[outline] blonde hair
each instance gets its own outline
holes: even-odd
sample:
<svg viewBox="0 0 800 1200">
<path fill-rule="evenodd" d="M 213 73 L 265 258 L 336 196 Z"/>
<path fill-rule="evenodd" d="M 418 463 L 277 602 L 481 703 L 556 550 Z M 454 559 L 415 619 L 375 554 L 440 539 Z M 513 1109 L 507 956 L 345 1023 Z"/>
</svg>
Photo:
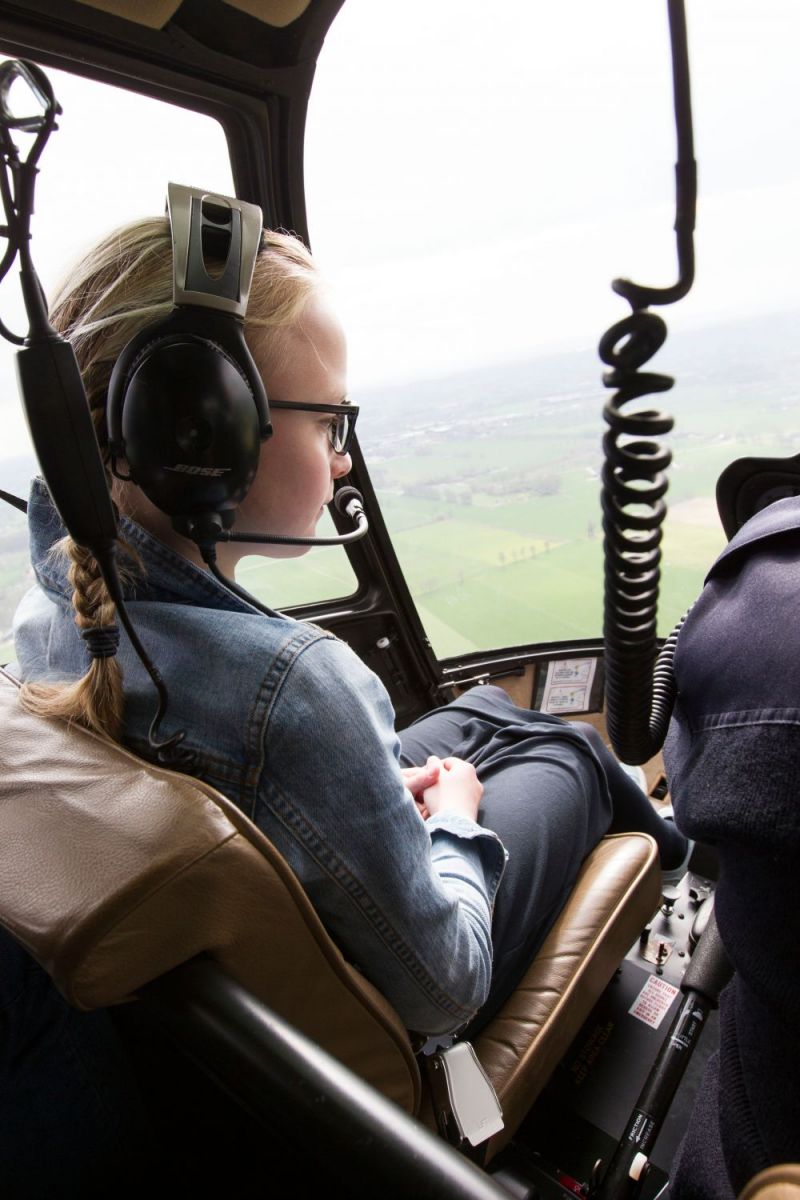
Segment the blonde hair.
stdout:
<svg viewBox="0 0 800 1200">
<path fill-rule="evenodd" d="M 54 297 L 50 315 L 52 326 L 69 339 L 75 351 L 106 469 L 109 490 L 113 490 L 106 431 L 106 396 L 113 366 L 126 344 L 147 325 L 166 315 L 172 307 L 172 247 L 167 217 L 139 220 L 109 235 L 78 264 Z M 265 230 L 254 272 L 244 330 L 252 350 L 254 330 L 268 331 L 258 339 L 268 356 L 281 351 L 278 331 L 296 323 L 319 285 L 311 255 L 299 239 L 286 233 Z M 116 657 L 92 658 L 84 677 L 72 683 L 26 683 L 21 698 L 30 711 L 75 721 L 119 741 L 122 731 L 124 706 L 121 669 Z M 68 572 L 76 624 L 81 631 L 114 625 L 116 611 L 93 554 L 67 536 L 58 547 L 71 560 Z"/>
</svg>

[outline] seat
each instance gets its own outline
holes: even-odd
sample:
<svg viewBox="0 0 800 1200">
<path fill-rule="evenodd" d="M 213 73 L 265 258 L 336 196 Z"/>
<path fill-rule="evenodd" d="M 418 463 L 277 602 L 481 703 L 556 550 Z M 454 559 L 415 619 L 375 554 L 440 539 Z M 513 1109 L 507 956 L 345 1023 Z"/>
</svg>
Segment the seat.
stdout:
<svg viewBox="0 0 800 1200">
<path fill-rule="evenodd" d="M 800 1164 L 783 1163 L 767 1168 L 750 1180 L 740 1194 L 739 1200 L 800 1200 Z"/>
<path fill-rule="evenodd" d="M 408 1033 L 387 1001 L 343 956 L 326 932 L 299 883 L 266 837 L 227 799 L 203 783 L 144 762 L 125 749 L 83 729 L 27 713 L 19 703 L 18 682 L 0 670 L 0 879 L 0 921 L 47 970 L 69 1002 L 82 1010 L 130 1002 L 145 984 L 198 955 L 207 954 L 252 994 L 408 1112 L 434 1126 L 434 1113 Z M 488 1144 L 487 1161 L 510 1139 L 626 952 L 658 904 L 661 885 L 654 842 L 643 833 L 608 836 L 585 861 L 571 897 L 515 992 L 473 1043 L 503 1106 L 506 1128 Z"/>
</svg>

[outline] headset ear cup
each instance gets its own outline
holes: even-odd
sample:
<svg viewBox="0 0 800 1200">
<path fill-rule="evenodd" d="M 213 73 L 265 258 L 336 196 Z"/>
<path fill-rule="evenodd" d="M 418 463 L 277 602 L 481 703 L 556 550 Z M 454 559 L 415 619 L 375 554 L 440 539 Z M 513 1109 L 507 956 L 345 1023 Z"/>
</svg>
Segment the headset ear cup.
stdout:
<svg viewBox="0 0 800 1200">
<path fill-rule="evenodd" d="M 174 519 L 220 512 L 226 525 L 232 523 L 234 512 L 252 484 L 258 465 L 266 408 L 263 386 L 254 363 L 247 352 L 248 370 L 216 339 L 195 331 L 210 324 L 207 314 L 199 313 L 194 321 L 186 310 L 176 310 L 168 319 L 146 329 L 126 346 L 112 373 L 107 404 L 109 443 L 112 455 L 125 458 L 131 478 L 158 508 Z M 223 329 L 229 344 L 236 333 L 244 346 L 240 328 L 225 330 L 229 318 L 215 314 L 212 324 Z M 254 371 L 260 392 L 260 405 L 250 382 Z"/>
</svg>

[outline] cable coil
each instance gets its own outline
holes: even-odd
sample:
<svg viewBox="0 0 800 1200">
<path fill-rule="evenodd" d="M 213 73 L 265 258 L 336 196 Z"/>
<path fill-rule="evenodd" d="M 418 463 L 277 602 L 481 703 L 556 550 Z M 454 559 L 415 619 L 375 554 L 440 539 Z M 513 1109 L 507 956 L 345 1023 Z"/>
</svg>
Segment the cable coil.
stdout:
<svg viewBox="0 0 800 1200">
<path fill-rule="evenodd" d="M 662 527 L 666 514 L 667 471 L 672 453 L 657 438 L 669 433 L 675 424 L 671 416 L 653 409 L 625 413 L 626 406 L 646 395 L 669 390 L 675 381 L 668 375 L 638 370 L 662 347 L 667 335 L 666 323 L 654 313 L 639 310 L 612 326 L 600 341 L 599 355 L 611 369 L 603 373 L 604 386 L 616 389 L 602 411 L 609 428 L 603 439 L 604 457 L 601 498 L 605 544 L 604 633 L 609 734 L 618 754 L 626 762 L 647 761 L 651 738 L 642 739 L 635 714 L 650 710 L 653 702 L 653 668 L 657 655 L 657 607 L 660 576 Z M 663 710 L 665 697 L 658 696 L 658 708 Z"/>
<path fill-rule="evenodd" d="M 655 409 L 628 407 L 645 396 L 670 390 L 675 380 L 666 374 L 640 370 L 666 342 L 667 324 L 648 307 L 674 303 L 688 293 L 694 277 L 693 237 L 696 197 L 696 165 L 694 160 L 686 26 L 683 0 L 668 0 L 677 142 L 675 228 L 679 279 L 669 288 L 646 287 L 625 279 L 613 280 L 612 289 L 630 303 L 632 312 L 605 332 L 597 350 L 606 367 L 602 384 L 615 391 L 602 410 L 608 429 L 603 439 L 604 461 L 601 496 L 605 559 L 604 618 L 603 628 L 608 732 L 615 751 L 622 761 L 633 764 L 644 763 L 662 747 L 676 692 L 671 665 L 683 617 L 658 654 L 657 607 L 661 568 L 662 527 L 666 514 L 667 469 L 673 456 L 660 439 L 674 428 L 673 417 Z"/>
</svg>

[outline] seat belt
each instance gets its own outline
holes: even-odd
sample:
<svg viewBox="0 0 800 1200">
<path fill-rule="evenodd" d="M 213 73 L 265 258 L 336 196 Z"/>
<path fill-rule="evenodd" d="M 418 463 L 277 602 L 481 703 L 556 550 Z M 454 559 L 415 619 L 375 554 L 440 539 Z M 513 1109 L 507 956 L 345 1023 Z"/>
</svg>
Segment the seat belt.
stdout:
<svg viewBox="0 0 800 1200">
<path fill-rule="evenodd" d="M 455 1042 L 449 1037 L 430 1039 L 420 1052 L 426 1068 L 439 1133 L 448 1142 L 472 1158 L 477 1156 L 472 1152 L 504 1127 L 502 1110 L 493 1086 L 469 1041 Z"/>
</svg>

